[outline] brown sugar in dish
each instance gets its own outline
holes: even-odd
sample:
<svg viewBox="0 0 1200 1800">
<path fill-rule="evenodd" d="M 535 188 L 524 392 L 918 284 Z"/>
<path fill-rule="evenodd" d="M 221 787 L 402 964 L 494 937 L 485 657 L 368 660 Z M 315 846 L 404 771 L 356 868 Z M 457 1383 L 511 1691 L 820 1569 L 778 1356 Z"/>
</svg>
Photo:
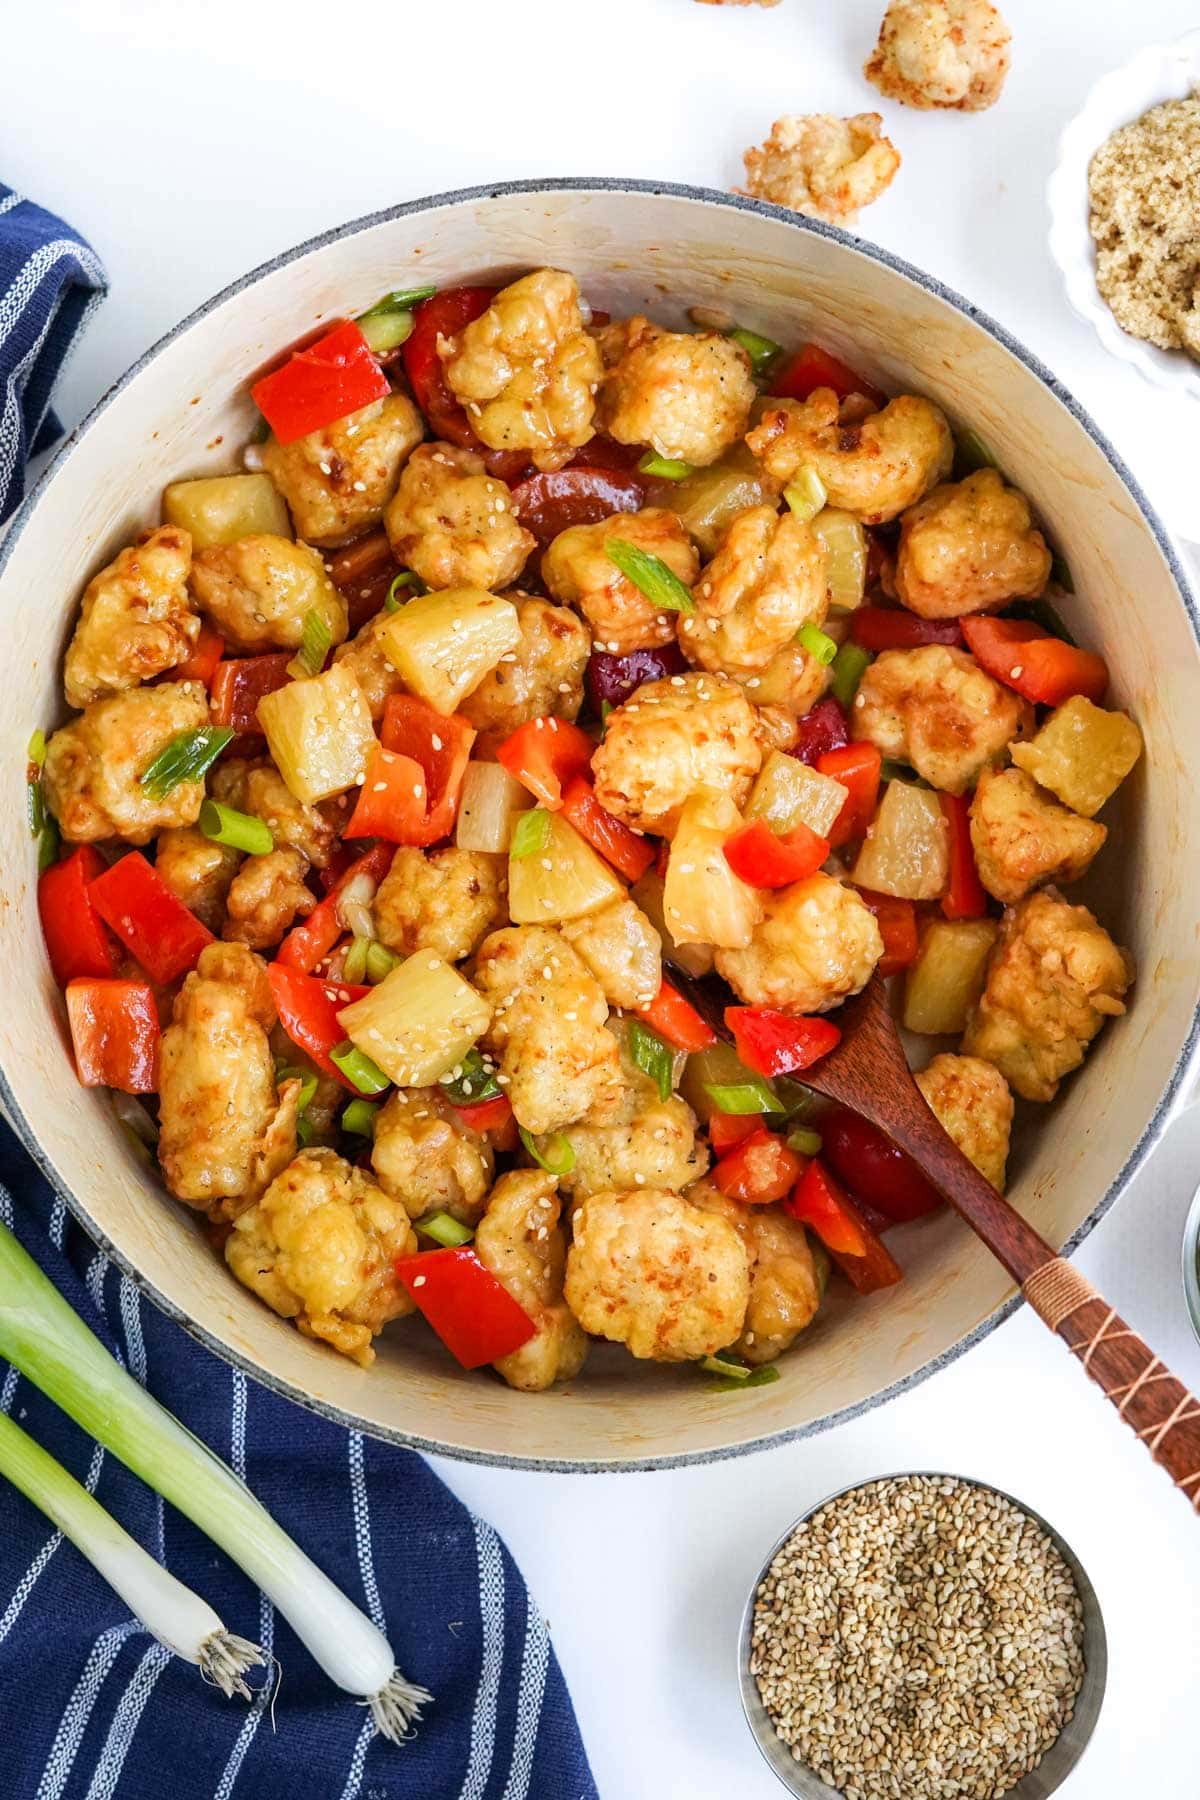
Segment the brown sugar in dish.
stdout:
<svg viewBox="0 0 1200 1800">
<path fill-rule="evenodd" d="M 1200 361 L 1200 92 L 1186 98 L 1163 102 L 1114 133 L 1094 156 L 1089 169 L 1090 229 L 1096 248 L 1098 288 L 1123 331 L 1165 349 L 1181 348 Z"/>
</svg>

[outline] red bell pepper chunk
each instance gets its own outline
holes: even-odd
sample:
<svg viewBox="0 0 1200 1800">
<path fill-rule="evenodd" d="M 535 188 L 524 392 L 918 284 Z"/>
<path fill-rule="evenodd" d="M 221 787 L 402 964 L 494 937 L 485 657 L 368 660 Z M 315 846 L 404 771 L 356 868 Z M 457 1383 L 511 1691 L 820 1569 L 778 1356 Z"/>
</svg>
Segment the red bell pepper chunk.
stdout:
<svg viewBox="0 0 1200 1800">
<path fill-rule="evenodd" d="M 925 619 L 904 610 L 869 606 L 859 608 L 851 617 L 850 634 L 853 642 L 874 653 L 895 649 L 911 648 L 931 644 L 962 645 L 962 631 L 958 619 Z"/>
<path fill-rule="evenodd" d="M 101 978 L 115 976 L 119 961 L 118 949 L 93 906 L 88 891 L 90 883 L 103 873 L 108 865 L 92 845 L 82 845 L 63 860 L 48 867 L 39 878 L 37 898 L 40 920 L 53 975 L 60 988 L 81 977 Z"/>
<path fill-rule="evenodd" d="M 987 914 L 987 896 L 978 872 L 969 827 L 969 802 L 966 796 L 957 796 L 942 792 L 938 797 L 947 824 L 949 844 L 949 878 L 947 891 L 941 903 L 944 916 L 950 920 L 982 918 Z"/>
<path fill-rule="evenodd" d="M 467 1129 L 479 1134 L 490 1133 L 503 1130 L 513 1117 L 511 1105 L 506 1095 L 501 1094 L 469 1105 L 456 1105 L 452 1109 L 460 1123 Z"/>
<path fill-rule="evenodd" d="M 309 346 L 293 352 L 284 365 L 252 385 L 251 394 L 280 444 L 287 444 L 344 418 L 390 393 L 390 382 L 371 351 L 358 325 L 346 319 Z"/>
<path fill-rule="evenodd" d="M 729 1198 L 748 1205 L 773 1203 L 782 1199 L 789 1193 L 804 1170 L 804 1159 L 789 1149 L 782 1140 L 760 1125 L 735 1148 L 720 1158 L 713 1169 L 712 1178 L 719 1190 Z"/>
<path fill-rule="evenodd" d="M 761 1128 L 761 1115 L 742 1115 L 714 1112 L 709 1117 L 707 1127 L 713 1154 L 720 1158 Z"/>
<path fill-rule="evenodd" d="M 277 953 L 277 960 L 289 967 L 307 974 L 312 972 L 334 947 L 347 928 L 339 914 L 339 904 L 343 891 L 358 876 L 365 875 L 378 884 L 388 872 L 395 852 L 392 843 L 379 843 L 351 862 L 341 872 L 335 884 L 304 921 L 288 932 Z"/>
<path fill-rule="evenodd" d="M 413 329 L 400 352 L 414 397 L 430 425 L 432 436 L 481 453 L 490 473 L 506 481 L 514 481 L 530 466 L 527 453 L 489 450 L 478 437 L 463 406 L 453 394 L 446 379 L 438 343 L 454 338 L 465 326 L 484 313 L 499 290 L 491 286 L 462 286 L 443 290 L 413 308 Z"/>
<path fill-rule="evenodd" d="M 577 525 L 599 523 L 619 513 L 637 512 L 645 499 L 645 481 L 634 473 L 613 467 L 572 467 L 534 474 L 513 489 L 513 507 L 522 525 L 532 533 L 543 548 L 562 531 Z"/>
<path fill-rule="evenodd" d="M 827 696 L 815 704 L 809 712 L 798 720 L 798 739 L 790 754 L 810 766 L 816 766 L 821 755 L 829 751 L 847 746 L 849 742 L 849 732 L 845 713 L 837 700 L 832 696 Z"/>
<path fill-rule="evenodd" d="M 1056 707 L 1074 695 L 1084 695 L 1097 704 L 1103 697 L 1108 684 L 1108 669 L 1102 657 L 1047 635 L 1032 622 L 990 617 L 963 618 L 962 629 L 971 653 L 988 673 L 1034 703 Z"/>
<path fill-rule="evenodd" d="M 841 1030 L 827 1019 L 796 1016 L 772 1009 L 732 1005 L 725 1008 L 724 1019 L 732 1033 L 739 1058 L 748 1067 L 767 1078 L 801 1071 L 831 1052 L 841 1040 Z"/>
<path fill-rule="evenodd" d="M 832 777 L 848 789 L 848 797 L 830 832 L 829 842 L 832 848 L 837 848 L 864 834 L 875 812 L 882 767 L 882 754 L 876 745 L 866 742 L 859 742 L 828 751 L 819 756 L 816 763 L 817 771 Z"/>
<path fill-rule="evenodd" d="M 210 687 L 224 650 L 224 639 L 211 624 L 205 621 L 188 657 L 168 671 L 164 679 L 175 681 L 188 679 L 201 681 L 206 688 Z"/>
<path fill-rule="evenodd" d="M 814 1157 L 804 1171 L 784 1209 L 816 1233 L 832 1257 L 860 1293 L 867 1294 L 900 1281 L 903 1273 L 877 1234 L 870 1227 L 822 1161 Z"/>
<path fill-rule="evenodd" d="M 664 980 L 654 1001 L 646 1008 L 636 1009 L 634 1015 L 676 1048 L 692 1053 L 708 1048 L 717 1042 L 716 1035 L 695 1009 L 668 981 Z"/>
<path fill-rule="evenodd" d="M 90 883 L 87 894 L 94 908 L 153 981 L 164 987 L 194 967 L 203 949 L 214 940 L 213 935 L 170 889 L 144 857 L 135 851 L 125 856 Z"/>
<path fill-rule="evenodd" d="M 559 810 L 563 803 L 563 790 L 574 778 L 589 772 L 595 744 L 579 726 L 553 717 L 539 717 L 519 727 L 496 751 L 496 760 L 524 785 L 547 810 Z"/>
<path fill-rule="evenodd" d="M 381 741 L 386 749 L 414 760 L 423 769 L 426 791 L 426 814 L 422 837 L 414 841 L 427 846 L 449 835 L 455 825 L 464 777 L 477 732 L 470 722 L 459 715 L 443 715 L 413 695 L 401 694 L 388 697 L 380 732 Z"/>
<path fill-rule="evenodd" d="M 868 1120 L 840 1105 L 821 1115 L 822 1157 L 855 1195 L 891 1223 L 912 1220 L 940 1206 L 942 1199 L 912 1160 Z"/>
<path fill-rule="evenodd" d="M 160 1027 L 153 992 L 148 984 L 132 980 L 76 978 L 66 988 L 67 1011 L 79 1081 L 86 1086 L 105 1086 L 133 1094 L 150 1093 L 157 1091 Z"/>
<path fill-rule="evenodd" d="M 286 651 L 245 658 L 228 659 L 219 663 L 212 679 L 210 699 L 213 722 L 218 725 L 231 727 L 240 734 L 262 734 L 257 715 L 258 702 L 267 694 L 287 685 L 290 678 L 287 671 L 294 654 Z"/>
<path fill-rule="evenodd" d="M 391 752 L 378 743 L 369 754 L 365 775 L 353 813 L 344 828 L 344 836 L 350 839 L 379 837 L 394 845 L 420 845 L 426 841 L 427 793 L 424 770 L 413 758 Z"/>
<path fill-rule="evenodd" d="M 464 1368 L 470 1369 L 492 1363 L 512 1353 L 535 1335 L 536 1325 L 494 1275 L 484 1266 L 470 1245 L 397 1258 L 395 1266 L 397 1276 L 430 1326 Z"/>
<path fill-rule="evenodd" d="M 761 818 L 745 825 L 732 835 L 723 846 L 724 855 L 734 873 L 744 882 L 761 888 L 776 889 L 807 878 L 820 868 L 829 855 L 829 843 L 802 823 L 786 834 L 776 835 Z"/>
<path fill-rule="evenodd" d="M 814 343 L 804 343 L 770 380 L 771 396 L 803 400 L 819 388 L 831 388 L 841 400 L 852 394 L 860 394 L 872 401 L 878 410 L 885 402 L 885 394 L 838 358 Z"/>
<path fill-rule="evenodd" d="M 337 1019 L 339 1012 L 371 991 L 369 987 L 322 980 L 289 967 L 277 960 L 268 965 L 268 977 L 280 1023 L 289 1037 L 302 1048 L 324 1073 L 357 1095 L 358 1091 L 330 1059 L 330 1051 L 346 1041 L 346 1032 Z"/>
<path fill-rule="evenodd" d="M 634 832 L 612 814 L 596 799 L 592 785 L 584 775 L 573 777 L 562 794 L 562 815 L 588 843 L 629 881 L 637 881 L 655 860 L 656 848 L 652 842 Z"/>
<path fill-rule="evenodd" d="M 907 968 L 915 959 L 920 945 L 915 905 L 911 900 L 878 893 L 859 888 L 859 896 L 876 918 L 884 945 L 883 955 L 878 965 L 878 972 L 885 977 Z"/>
</svg>

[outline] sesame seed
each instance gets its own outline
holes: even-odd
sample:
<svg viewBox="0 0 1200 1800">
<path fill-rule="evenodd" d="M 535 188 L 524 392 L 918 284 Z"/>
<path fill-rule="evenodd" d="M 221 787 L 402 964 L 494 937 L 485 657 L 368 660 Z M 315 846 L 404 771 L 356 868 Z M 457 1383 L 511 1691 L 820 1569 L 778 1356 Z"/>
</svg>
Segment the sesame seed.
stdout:
<svg viewBox="0 0 1200 1800">
<path fill-rule="evenodd" d="M 416 1275 L 413 1280 L 413 1287 L 421 1287 L 426 1285 L 427 1277 L 423 1275 Z"/>
<path fill-rule="evenodd" d="M 331 473 L 331 465 L 326 461 L 321 461 L 319 464 L 320 471 L 327 476 Z"/>
</svg>

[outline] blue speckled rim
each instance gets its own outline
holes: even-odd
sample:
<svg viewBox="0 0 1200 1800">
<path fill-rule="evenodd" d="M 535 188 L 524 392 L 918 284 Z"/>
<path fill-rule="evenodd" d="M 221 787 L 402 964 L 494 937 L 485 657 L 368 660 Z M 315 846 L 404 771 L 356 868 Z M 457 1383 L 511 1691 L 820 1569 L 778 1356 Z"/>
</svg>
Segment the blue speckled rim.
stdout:
<svg viewBox="0 0 1200 1800">
<path fill-rule="evenodd" d="M 1200 611 L 1176 549 L 1133 474 L 1082 406 L 1039 359 L 989 316 L 946 285 L 892 253 L 838 229 L 762 202 L 688 184 L 618 178 L 568 177 L 480 185 L 402 203 L 319 234 L 242 276 L 190 314 L 134 363 L 67 438 L 15 516 L 0 553 L 0 574 L 41 496 L 98 418 L 165 347 L 229 298 L 311 252 L 381 224 L 441 208 L 509 196 L 600 192 L 669 197 L 765 217 L 803 234 L 825 238 L 884 267 L 947 303 L 998 342 L 1049 390 L 1096 445 L 1124 485 L 1167 562 L 1200 647 Z M 917 1370 L 859 1402 L 812 1421 L 728 1446 L 654 1458 L 581 1460 L 496 1455 L 380 1427 L 311 1396 L 263 1370 L 196 1323 L 150 1283 L 98 1227 L 42 1149 L 0 1067 L 0 1098 L 26 1150 L 92 1238 L 154 1304 L 208 1349 L 272 1391 L 342 1425 L 426 1453 L 475 1464 L 547 1472 L 644 1472 L 720 1461 L 809 1437 L 857 1418 L 918 1385 L 979 1342 L 1012 1314 L 1022 1299 L 1015 1293 L 965 1336 Z M 1164 1092 L 1117 1178 L 1062 1249 L 1069 1256 L 1120 1196 L 1165 1130 L 1175 1100 L 1195 1060 L 1200 1036 L 1199 1007 Z"/>
</svg>

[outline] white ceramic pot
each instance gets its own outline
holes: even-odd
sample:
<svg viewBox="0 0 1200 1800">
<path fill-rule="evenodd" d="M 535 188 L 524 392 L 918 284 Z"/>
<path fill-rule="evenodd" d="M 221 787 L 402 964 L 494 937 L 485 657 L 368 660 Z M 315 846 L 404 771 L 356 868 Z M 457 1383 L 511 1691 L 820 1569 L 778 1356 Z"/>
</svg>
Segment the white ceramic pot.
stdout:
<svg viewBox="0 0 1200 1800">
<path fill-rule="evenodd" d="M 283 345 L 412 281 L 492 281 L 544 263 L 574 270 L 593 305 L 681 322 L 690 303 L 727 308 L 742 324 L 790 344 L 812 336 L 890 388 L 924 391 L 984 438 L 1010 477 L 1031 496 L 1073 569 L 1085 639 L 1109 658 L 1116 700 L 1132 709 L 1146 734 L 1147 756 L 1129 784 L 1094 895 L 1108 925 L 1135 952 L 1140 972 L 1129 1017 L 1109 1026 L 1054 1108 L 1034 1112 L 1013 1150 L 1012 1198 L 1054 1245 L 1076 1244 L 1118 1195 L 1163 1128 L 1189 1072 L 1197 1024 L 1196 892 L 1200 892 L 1200 690 L 1195 609 L 1170 542 L 1115 453 L 1047 370 L 964 302 L 886 253 L 771 207 L 698 190 L 594 180 L 519 184 L 410 204 L 328 234 L 250 275 L 196 313 L 134 367 L 71 438 L 12 528 L 0 567 L 0 611 L 5 627 L 0 733 L 10 801 L 0 817 L 4 893 L 0 916 L 0 965 L 7 971 L 0 1029 L 4 1105 L 81 1221 L 156 1302 L 216 1350 L 283 1393 L 377 1435 L 466 1458 L 554 1467 L 649 1466 L 725 1455 L 821 1428 L 883 1399 L 936 1368 L 997 1322 L 1014 1301 L 1008 1277 L 952 1215 L 904 1227 L 893 1240 L 907 1276 L 900 1287 L 865 1301 L 837 1294 L 771 1386 L 737 1395 L 710 1394 L 690 1370 L 632 1363 L 621 1351 L 599 1347 L 570 1388 L 534 1398 L 514 1393 L 486 1374 L 462 1375 L 413 1322 L 391 1328 L 369 1373 L 304 1338 L 231 1280 L 188 1211 L 172 1202 L 116 1126 L 107 1098 L 77 1086 L 66 1049 L 63 1010 L 43 954 L 35 906 L 35 865 L 24 821 L 22 775 L 29 733 L 61 718 L 60 662 L 76 599 L 90 573 L 157 516 L 165 481 L 228 469 L 255 421 L 246 385 Z"/>
</svg>

